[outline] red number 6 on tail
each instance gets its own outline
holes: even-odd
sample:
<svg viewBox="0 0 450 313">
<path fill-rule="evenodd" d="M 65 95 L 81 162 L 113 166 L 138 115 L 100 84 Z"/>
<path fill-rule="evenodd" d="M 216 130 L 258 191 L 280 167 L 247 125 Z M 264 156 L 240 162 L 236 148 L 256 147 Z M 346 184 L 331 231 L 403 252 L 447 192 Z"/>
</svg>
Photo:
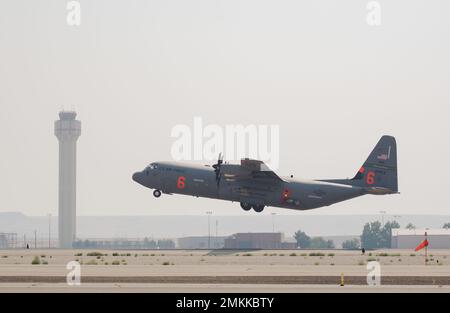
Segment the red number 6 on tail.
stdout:
<svg viewBox="0 0 450 313">
<path fill-rule="evenodd" d="M 369 185 L 371 185 L 375 183 L 375 173 L 373 171 L 369 171 L 371 172 L 368 172 L 366 179 L 366 183 Z"/>
</svg>

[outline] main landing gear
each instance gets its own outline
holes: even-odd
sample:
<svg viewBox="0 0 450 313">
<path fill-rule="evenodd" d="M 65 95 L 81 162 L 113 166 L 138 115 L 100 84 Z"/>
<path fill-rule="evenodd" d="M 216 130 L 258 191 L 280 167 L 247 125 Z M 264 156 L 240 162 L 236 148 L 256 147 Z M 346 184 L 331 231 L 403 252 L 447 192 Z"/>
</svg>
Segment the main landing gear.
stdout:
<svg viewBox="0 0 450 313">
<path fill-rule="evenodd" d="M 256 205 L 244 202 L 241 202 L 240 205 L 243 210 L 248 211 L 249 211 L 252 207 L 254 211 L 259 213 L 263 211 L 265 206 L 263 205 Z"/>
<path fill-rule="evenodd" d="M 248 211 L 252 208 L 251 204 L 243 202 L 241 202 L 240 205 L 243 210 Z"/>
<path fill-rule="evenodd" d="M 153 191 L 153 193 L 154 197 L 159 198 L 161 195 L 161 191 L 156 189 L 156 190 Z"/>
</svg>

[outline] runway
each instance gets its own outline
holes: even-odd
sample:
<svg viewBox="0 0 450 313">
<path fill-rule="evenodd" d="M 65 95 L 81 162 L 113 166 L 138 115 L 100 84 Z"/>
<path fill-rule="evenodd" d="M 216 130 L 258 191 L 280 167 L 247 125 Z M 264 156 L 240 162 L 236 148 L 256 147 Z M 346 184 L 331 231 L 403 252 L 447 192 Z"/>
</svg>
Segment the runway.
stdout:
<svg viewBox="0 0 450 313">
<path fill-rule="evenodd" d="M 111 251 L 71 250 L 0 250 L 0 292 L 44 292 L 48 291 L 69 292 L 255 292 L 450 292 L 450 250 L 436 250 L 430 253 L 430 261 L 426 266 L 422 254 L 404 250 L 385 250 L 371 251 L 364 255 L 359 251 L 329 250 L 312 251 L 298 250 L 269 250 L 247 251 L 212 250 L 115 250 Z M 81 287 L 71 287 L 66 284 L 66 277 L 69 273 L 67 263 L 77 261 L 80 268 Z M 374 288 L 367 286 L 367 276 L 370 272 L 366 265 L 373 261 L 379 262 L 381 287 Z M 344 278 L 345 286 L 340 288 L 341 276 Z M 39 264 L 32 264 L 36 258 L 40 260 Z"/>
<path fill-rule="evenodd" d="M 148 284 L 130 283 L 126 284 L 96 283 L 83 283 L 79 286 L 69 286 L 65 283 L 49 284 L 35 283 L 37 284 L 23 283 L 2 283 L 0 286 L 0 293 L 38 293 L 47 292 L 70 293 L 96 293 L 100 292 L 113 293 L 121 293 L 125 292 L 134 293 L 349 293 L 406 293 L 450 293 L 450 286 L 413 286 L 383 285 L 374 287 L 365 285 L 356 286 L 356 285 L 341 286 L 337 285 L 297 285 L 293 284 L 289 285 L 275 284 L 250 284 L 246 285 L 238 284 Z"/>
<path fill-rule="evenodd" d="M 273 275 L 267 276 L 206 276 L 199 275 L 181 276 L 165 276 L 161 274 L 154 276 L 82 276 L 81 280 L 86 283 L 121 284 L 201 284 L 205 285 L 210 284 L 236 284 L 244 286 L 248 286 L 256 284 L 265 285 L 339 285 L 342 278 L 346 285 L 367 285 L 367 276 L 317 276 L 310 273 L 306 276 L 277 276 Z M 380 279 L 382 285 L 409 285 L 450 286 L 450 276 L 382 276 Z M 0 284 L 17 283 L 44 284 L 57 284 L 66 282 L 66 276 L 46 276 L 42 275 L 26 276 L 0 276 Z"/>
</svg>

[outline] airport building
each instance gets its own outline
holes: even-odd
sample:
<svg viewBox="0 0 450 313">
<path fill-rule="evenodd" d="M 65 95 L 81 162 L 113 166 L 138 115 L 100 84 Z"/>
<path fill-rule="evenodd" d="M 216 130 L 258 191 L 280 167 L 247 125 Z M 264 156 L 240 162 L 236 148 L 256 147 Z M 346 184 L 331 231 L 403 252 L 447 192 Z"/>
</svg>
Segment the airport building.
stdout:
<svg viewBox="0 0 450 313">
<path fill-rule="evenodd" d="M 282 233 L 273 233 L 237 233 L 225 239 L 224 246 L 225 249 L 297 249 L 297 244 L 296 242 L 284 240 L 284 237 Z"/>
<path fill-rule="evenodd" d="M 446 229 L 392 229 L 391 248 L 398 249 L 415 249 L 415 247 L 425 239 L 425 233 L 427 233 L 427 239 L 429 243 L 428 248 L 431 249 L 450 249 L 450 229 Z"/>
<path fill-rule="evenodd" d="M 175 249 L 176 247 L 175 241 L 171 239 L 150 239 L 146 237 L 142 238 L 88 238 L 81 240 L 77 240 L 73 242 L 73 248 L 80 249 Z"/>
<path fill-rule="evenodd" d="M 220 249 L 224 248 L 226 237 L 222 236 L 192 236 L 186 237 L 178 238 L 178 248 L 181 249 Z"/>
<path fill-rule="evenodd" d="M 59 180 L 58 219 L 58 230 L 59 248 L 71 248 L 76 236 L 76 143 L 81 133 L 81 122 L 76 119 L 76 112 L 70 111 L 63 111 L 59 113 L 59 120 L 55 121 L 54 128 L 54 132 L 59 142 Z"/>
<path fill-rule="evenodd" d="M 16 248 L 17 246 L 17 234 L 15 233 L 6 233 L 0 232 L 0 249 L 5 249 Z"/>
</svg>

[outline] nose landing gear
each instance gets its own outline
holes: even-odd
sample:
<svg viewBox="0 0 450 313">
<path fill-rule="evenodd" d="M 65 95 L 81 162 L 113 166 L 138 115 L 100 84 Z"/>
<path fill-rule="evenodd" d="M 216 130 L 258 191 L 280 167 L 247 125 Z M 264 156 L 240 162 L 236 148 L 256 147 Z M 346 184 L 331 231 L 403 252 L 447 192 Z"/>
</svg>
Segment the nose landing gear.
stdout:
<svg viewBox="0 0 450 313">
<path fill-rule="evenodd" d="M 153 193 L 154 197 L 159 198 L 161 195 L 161 191 L 156 189 L 156 190 L 153 191 Z"/>
</svg>

